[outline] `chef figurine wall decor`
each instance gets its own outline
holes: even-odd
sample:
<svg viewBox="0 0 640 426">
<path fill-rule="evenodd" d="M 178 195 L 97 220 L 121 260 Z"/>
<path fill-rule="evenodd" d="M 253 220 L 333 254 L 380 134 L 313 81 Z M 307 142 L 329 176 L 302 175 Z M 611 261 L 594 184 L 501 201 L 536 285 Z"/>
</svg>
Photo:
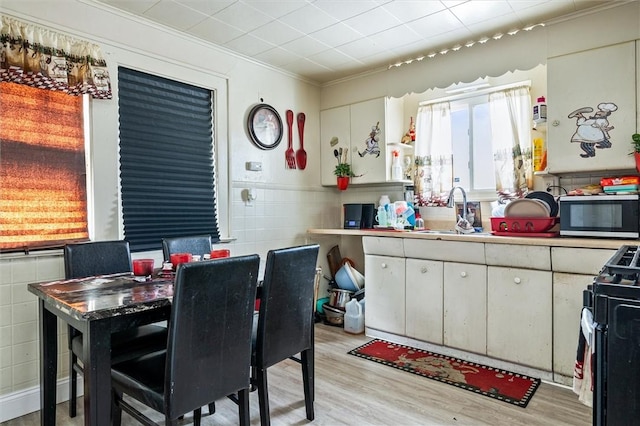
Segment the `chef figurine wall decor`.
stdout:
<svg viewBox="0 0 640 426">
<path fill-rule="evenodd" d="M 579 153 L 582 158 L 596 157 L 596 149 L 602 149 L 611 148 L 612 144 L 609 132 L 615 128 L 608 121 L 609 116 L 618 109 L 616 104 L 609 102 L 604 102 L 597 105 L 598 110 L 594 114 L 587 117 L 583 114 L 593 113 L 594 109 L 590 107 L 579 108 L 568 115 L 568 118 L 576 118 L 576 130 L 571 139 L 571 143 L 580 143 L 580 147 L 584 153 Z"/>
<path fill-rule="evenodd" d="M 366 149 L 361 152 L 358 150 L 359 157 L 363 157 L 367 154 L 374 155 L 377 159 L 380 155 L 381 151 L 379 145 L 379 135 L 380 131 L 379 122 L 377 124 L 371 127 L 371 131 L 369 135 L 365 141 Z"/>
</svg>

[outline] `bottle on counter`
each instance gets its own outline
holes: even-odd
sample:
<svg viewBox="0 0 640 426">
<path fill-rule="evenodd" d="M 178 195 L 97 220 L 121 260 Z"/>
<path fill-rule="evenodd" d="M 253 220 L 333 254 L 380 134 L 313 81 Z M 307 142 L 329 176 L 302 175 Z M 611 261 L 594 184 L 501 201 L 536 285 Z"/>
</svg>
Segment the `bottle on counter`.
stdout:
<svg viewBox="0 0 640 426">
<path fill-rule="evenodd" d="M 424 230 L 425 228 L 425 224 L 423 219 L 422 219 L 420 214 L 419 211 L 416 211 L 415 214 L 415 222 L 414 229 L 417 230 Z"/>
</svg>

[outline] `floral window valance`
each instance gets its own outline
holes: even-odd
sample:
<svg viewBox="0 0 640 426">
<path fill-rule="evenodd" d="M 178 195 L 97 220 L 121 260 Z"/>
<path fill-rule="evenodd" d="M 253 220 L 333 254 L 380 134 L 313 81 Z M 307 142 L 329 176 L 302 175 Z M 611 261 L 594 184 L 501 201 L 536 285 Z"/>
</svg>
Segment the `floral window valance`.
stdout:
<svg viewBox="0 0 640 426">
<path fill-rule="evenodd" d="M 90 94 L 94 99 L 112 99 L 111 85 L 106 62 L 98 45 L 26 23 L 4 15 L 0 15 L 0 81 L 24 84 L 39 88 L 64 92 L 73 95 Z"/>
</svg>

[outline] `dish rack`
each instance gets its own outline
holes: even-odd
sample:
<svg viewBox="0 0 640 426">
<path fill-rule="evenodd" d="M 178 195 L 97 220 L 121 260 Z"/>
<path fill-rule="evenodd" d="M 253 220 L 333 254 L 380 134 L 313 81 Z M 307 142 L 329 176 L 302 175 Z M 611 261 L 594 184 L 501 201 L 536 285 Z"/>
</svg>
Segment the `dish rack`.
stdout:
<svg viewBox="0 0 640 426">
<path fill-rule="evenodd" d="M 559 235 L 558 232 L 549 231 L 559 222 L 559 217 L 537 217 L 533 218 L 529 217 L 491 217 L 492 234 L 496 235 L 511 236 L 528 236 L 551 237 Z"/>
</svg>

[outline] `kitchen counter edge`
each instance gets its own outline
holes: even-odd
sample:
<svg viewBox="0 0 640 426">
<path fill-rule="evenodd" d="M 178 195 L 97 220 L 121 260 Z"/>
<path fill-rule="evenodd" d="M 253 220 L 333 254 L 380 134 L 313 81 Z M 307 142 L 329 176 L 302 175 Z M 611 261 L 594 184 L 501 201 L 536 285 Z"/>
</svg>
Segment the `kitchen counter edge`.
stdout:
<svg viewBox="0 0 640 426">
<path fill-rule="evenodd" d="M 307 233 L 311 235 L 342 236 L 364 236 L 419 239 L 472 242 L 527 245 L 537 246 L 560 247 L 591 248 L 616 249 L 624 245 L 640 245 L 640 240 L 584 238 L 558 237 L 548 237 L 498 236 L 484 233 L 468 234 L 433 234 L 408 231 L 379 230 L 330 229 L 308 229 Z"/>
</svg>

